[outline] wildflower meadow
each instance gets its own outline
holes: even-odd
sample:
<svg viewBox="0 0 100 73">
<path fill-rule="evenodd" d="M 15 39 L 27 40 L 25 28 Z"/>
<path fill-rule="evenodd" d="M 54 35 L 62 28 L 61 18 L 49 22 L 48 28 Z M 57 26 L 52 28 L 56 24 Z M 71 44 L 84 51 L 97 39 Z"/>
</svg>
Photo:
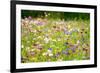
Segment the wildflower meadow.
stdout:
<svg viewBox="0 0 100 73">
<path fill-rule="evenodd" d="M 21 48 L 21 63 L 25 63 L 44 62 L 48 62 L 65 61 L 82 60 L 86 60 L 90 59 L 90 17 L 89 13 L 82 13 L 68 12 L 64 12 L 46 11 L 42 11 L 26 10 L 22 10 L 21 13 Z"/>
</svg>

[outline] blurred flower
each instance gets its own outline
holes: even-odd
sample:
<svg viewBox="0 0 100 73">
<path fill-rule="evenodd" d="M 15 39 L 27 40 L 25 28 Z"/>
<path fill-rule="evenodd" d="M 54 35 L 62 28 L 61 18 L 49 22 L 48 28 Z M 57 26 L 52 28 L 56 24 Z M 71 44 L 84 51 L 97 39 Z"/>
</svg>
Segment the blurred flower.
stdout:
<svg viewBox="0 0 100 73">
<path fill-rule="evenodd" d="M 66 55 L 69 55 L 68 51 L 64 50 L 61 52 Z"/>
<path fill-rule="evenodd" d="M 51 53 L 49 53 L 49 56 L 53 56 L 53 54 Z"/>
<path fill-rule="evenodd" d="M 43 37 L 39 36 L 37 38 L 39 39 Z"/>
<path fill-rule="evenodd" d="M 44 23 L 45 22 L 39 21 L 38 21 L 37 25 L 43 25 Z"/>
<path fill-rule="evenodd" d="M 61 38 L 56 39 L 59 41 L 61 41 Z"/>
<path fill-rule="evenodd" d="M 74 52 L 75 52 L 77 46 L 75 45 L 70 49 Z"/>
<path fill-rule="evenodd" d="M 47 56 L 47 55 L 51 57 L 52 55 L 53 57 L 52 48 L 48 48 L 47 52 L 46 52 L 41 55 L 46 56 Z"/>
<path fill-rule="evenodd" d="M 50 39 L 46 37 L 47 38 L 44 38 L 45 43 L 47 43 L 51 40 Z"/>
<path fill-rule="evenodd" d="M 66 51 L 69 51 L 70 49 L 71 48 L 66 48 Z"/>
<path fill-rule="evenodd" d="M 32 17 L 30 16 L 27 18 L 30 20 L 32 20 Z"/>
<path fill-rule="evenodd" d="M 52 52 L 52 48 L 48 48 L 47 52 L 50 53 Z"/>
<path fill-rule="evenodd" d="M 52 51 L 52 48 L 48 48 L 48 50 Z"/>
<path fill-rule="evenodd" d="M 54 55 L 57 57 L 61 56 L 60 55 L 60 52 L 59 52 Z"/>
<path fill-rule="evenodd" d="M 49 53 L 46 52 L 41 55 L 45 56 Z"/>
<path fill-rule="evenodd" d="M 78 44 L 81 42 L 78 40 L 77 43 Z"/>
<path fill-rule="evenodd" d="M 24 45 L 21 45 L 21 48 L 24 48 Z"/>
<path fill-rule="evenodd" d="M 79 29 L 73 29 L 70 31 L 75 32 L 79 32 Z"/>
<path fill-rule="evenodd" d="M 35 52 L 33 51 L 28 51 L 28 55 L 30 56 L 34 56 L 35 54 Z"/>
<path fill-rule="evenodd" d="M 28 23 L 30 24 L 34 24 L 34 20 L 32 20 Z"/>
<path fill-rule="evenodd" d="M 73 33 L 66 30 L 64 30 L 64 33 L 67 35 L 71 35 Z"/>
</svg>

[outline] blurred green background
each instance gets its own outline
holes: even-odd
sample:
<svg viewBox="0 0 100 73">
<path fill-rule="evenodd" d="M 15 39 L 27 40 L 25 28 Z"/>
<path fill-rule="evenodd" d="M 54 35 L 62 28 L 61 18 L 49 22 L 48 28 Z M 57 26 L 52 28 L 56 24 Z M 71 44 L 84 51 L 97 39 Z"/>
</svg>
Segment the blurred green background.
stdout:
<svg viewBox="0 0 100 73">
<path fill-rule="evenodd" d="M 56 19 L 58 18 L 59 19 L 69 20 L 67 19 L 76 19 L 77 20 L 82 19 L 86 20 L 90 19 L 90 14 L 89 13 L 85 13 L 71 12 L 60 12 L 46 11 L 41 11 L 27 10 L 22 10 L 21 13 L 22 11 L 21 15 L 22 13 L 21 17 L 24 18 L 25 17 L 32 16 L 34 18 L 39 17 L 44 18 L 48 18 L 51 19 L 49 18 Z"/>
</svg>

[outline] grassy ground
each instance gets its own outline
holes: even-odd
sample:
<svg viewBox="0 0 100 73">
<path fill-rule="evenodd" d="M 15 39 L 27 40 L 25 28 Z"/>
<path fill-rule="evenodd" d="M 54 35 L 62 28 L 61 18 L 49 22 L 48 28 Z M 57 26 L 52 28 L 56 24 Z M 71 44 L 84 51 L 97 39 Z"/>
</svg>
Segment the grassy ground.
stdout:
<svg viewBox="0 0 100 73">
<path fill-rule="evenodd" d="M 90 27 L 89 23 L 90 24 L 89 20 L 84 20 L 80 19 L 78 20 L 74 19 L 70 20 L 66 20 L 66 21 L 62 19 L 54 19 L 38 18 L 39 17 L 35 18 L 27 17 L 25 18 L 23 18 L 21 22 L 21 61 L 22 63 L 39 62 L 45 62 L 60 61 L 77 60 L 86 60 L 90 58 Z"/>
</svg>

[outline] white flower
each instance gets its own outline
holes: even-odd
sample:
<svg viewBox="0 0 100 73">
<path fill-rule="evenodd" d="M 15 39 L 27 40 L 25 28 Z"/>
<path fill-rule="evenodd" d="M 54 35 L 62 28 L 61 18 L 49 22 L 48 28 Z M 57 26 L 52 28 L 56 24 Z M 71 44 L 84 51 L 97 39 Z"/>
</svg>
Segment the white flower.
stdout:
<svg viewBox="0 0 100 73">
<path fill-rule="evenodd" d="M 53 56 L 52 52 L 51 54 L 50 52 L 49 56 Z"/>
<path fill-rule="evenodd" d="M 78 40 L 77 43 L 78 44 L 81 42 Z"/>
<path fill-rule="evenodd" d="M 81 29 L 77 29 L 79 33 L 80 30 Z"/>
<path fill-rule="evenodd" d="M 49 50 L 46 52 L 50 53 L 53 51 Z"/>
<path fill-rule="evenodd" d="M 48 43 L 50 39 L 48 38 L 46 38 L 44 39 L 45 43 Z"/>
</svg>

